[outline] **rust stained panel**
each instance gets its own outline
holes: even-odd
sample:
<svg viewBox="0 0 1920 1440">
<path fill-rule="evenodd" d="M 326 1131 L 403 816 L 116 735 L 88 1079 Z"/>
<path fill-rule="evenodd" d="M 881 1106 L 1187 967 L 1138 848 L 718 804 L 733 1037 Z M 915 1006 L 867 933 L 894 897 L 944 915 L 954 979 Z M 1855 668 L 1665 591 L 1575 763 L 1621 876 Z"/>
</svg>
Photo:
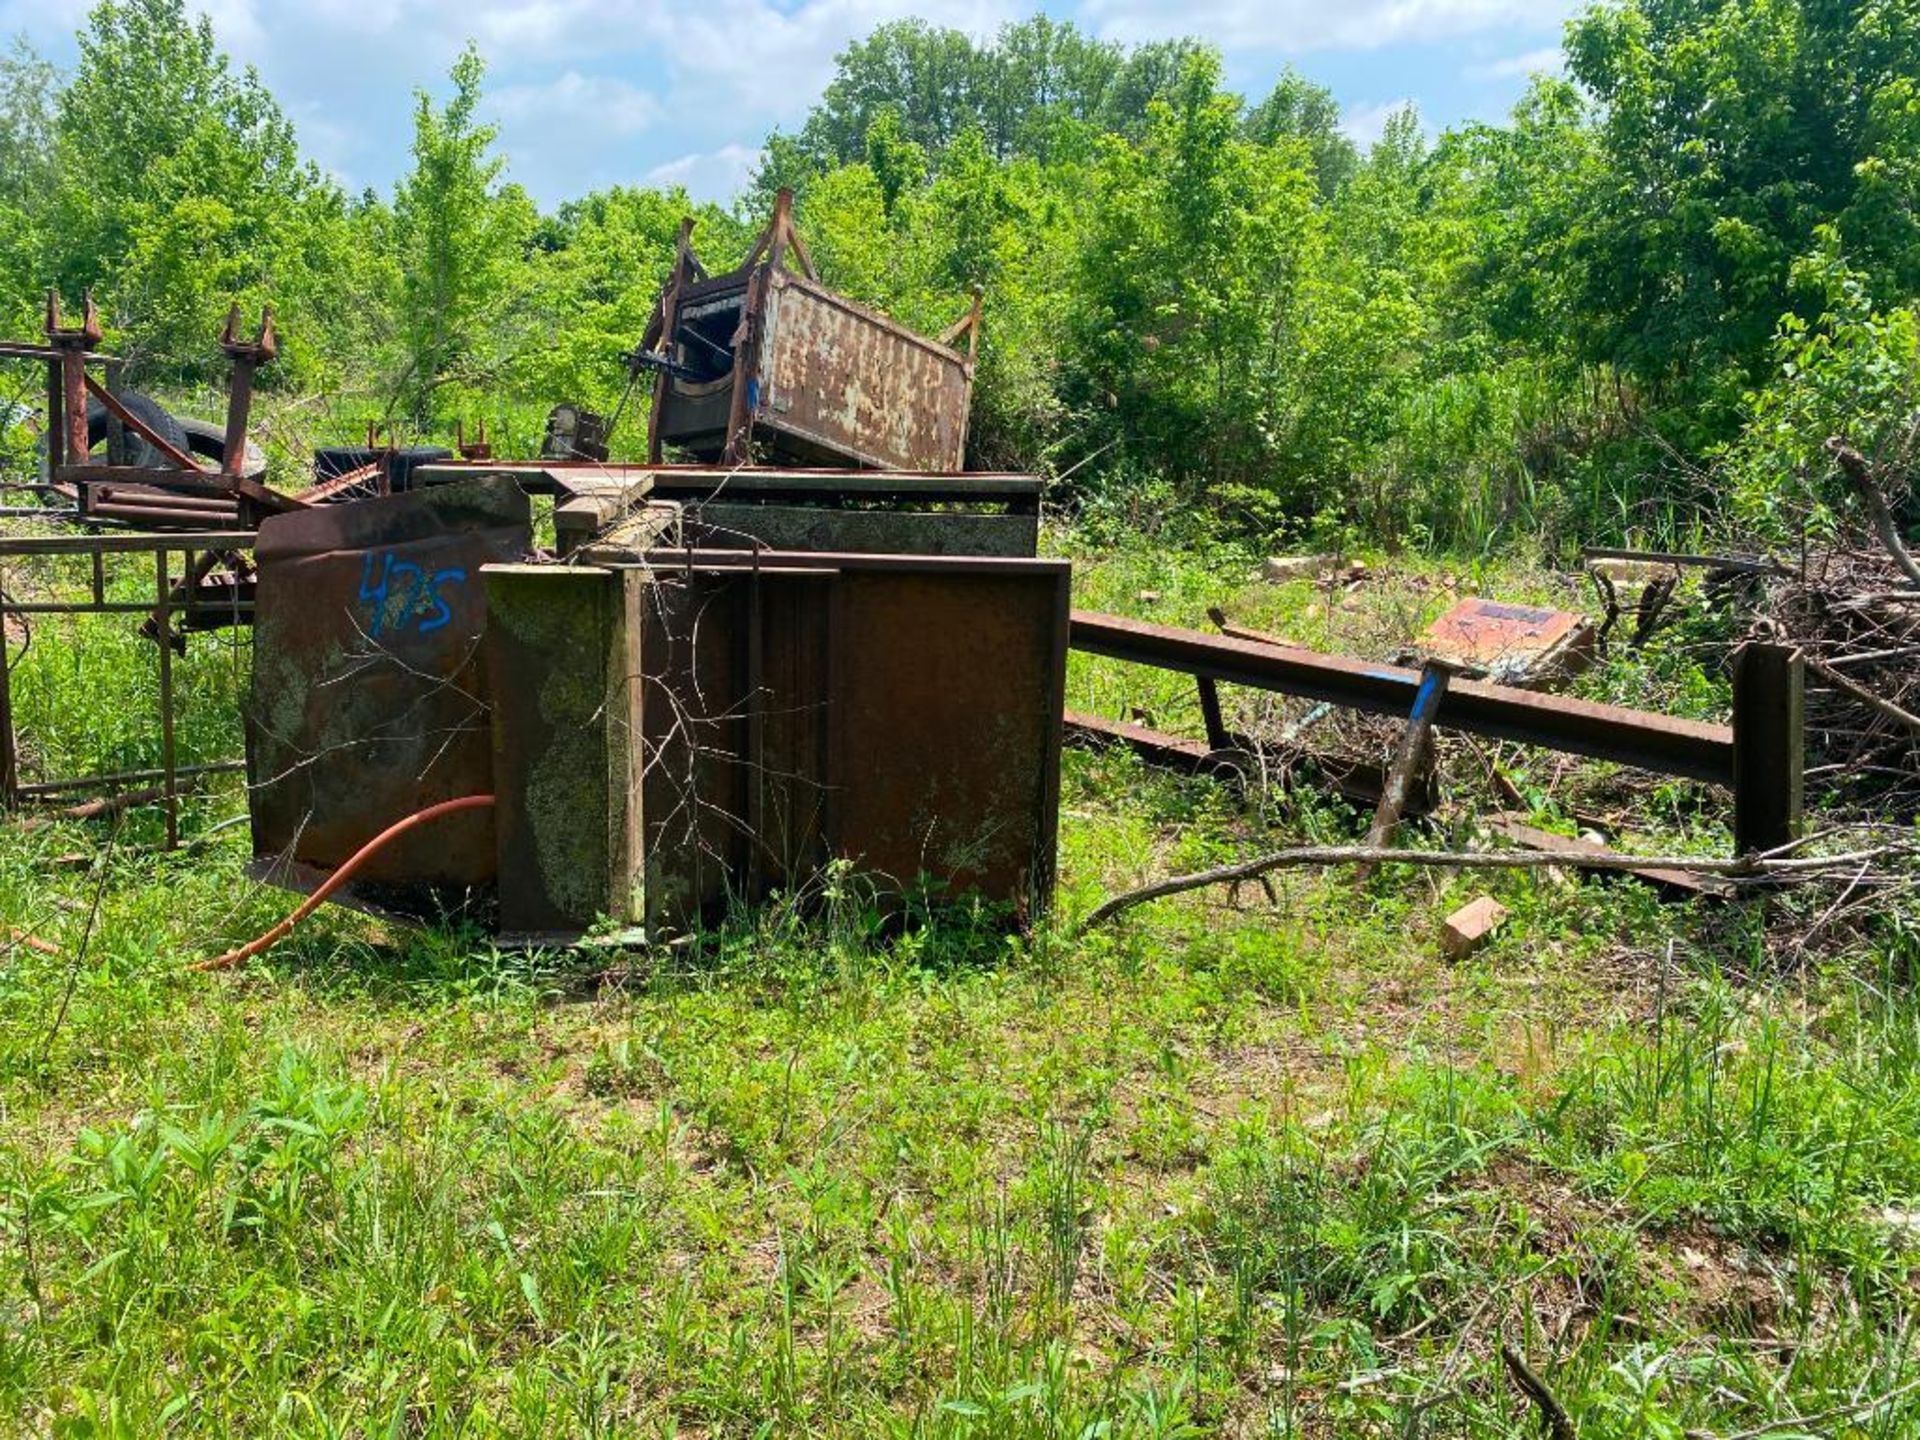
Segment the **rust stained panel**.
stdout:
<svg viewBox="0 0 1920 1440">
<path fill-rule="evenodd" d="M 905 884 L 924 874 L 952 893 L 974 890 L 1030 914 L 1044 907 L 1052 894 L 1068 608 L 1067 566 L 1054 573 L 966 571 L 929 561 L 902 570 L 848 570 L 835 588 L 832 711 L 835 782 L 831 839 L 838 851 L 865 869 Z"/>
<path fill-rule="evenodd" d="M 1065 563 L 765 553 L 762 566 L 675 566 L 671 552 L 661 553 L 644 601 L 646 883 L 648 924 L 669 930 L 715 914 L 729 901 L 809 888 L 824 860 L 842 856 L 899 890 L 928 875 L 947 894 L 975 891 L 1031 915 L 1051 897 L 1068 611 Z"/>
<path fill-rule="evenodd" d="M 1458 603 L 1435 620 L 1421 636 L 1421 645 L 1434 655 L 1498 675 L 1512 683 L 1552 670 L 1567 670 L 1579 665 L 1582 651 L 1592 644 L 1592 628 L 1584 618 L 1571 612 L 1542 607 L 1509 604 L 1481 598 L 1469 598 Z"/>
<path fill-rule="evenodd" d="M 735 753 L 744 698 L 737 656 L 741 642 L 745 594 L 733 576 L 658 573 L 642 597 L 637 663 L 642 679 L 642 795 L 645 915 L 648 927 L 675 930 L 721 908 L 736 891 L 745 858 L 743 776 Z"/>
<path fill-rule="evenodd" d="M 255 855 L 331 869 L 386 826 L 432 803 L 492 789 L 490 744 L 479 649 L 486 616 L 480 566 L 521 556 L 530 544 L 529 502 L 510 479 L 492 477 L 346 506 L 319 507 L 267 519 L 260 528 L 253 674 L 246 723 Z M 362 873 L 369 883 L 454 886 L 486 882 L 494 873 L 493 817 L 481 810 L 402 837 L 379 854 Z"/>
<path fill-rule="evenodd" d="M 912 470 L 957 470 L 962 466 L 971 387 L 970 367 L 958 353 L 915 335 L 890 320 L 785 272 L 774 272 L 768 289 L 757 381 L 756 429 L 793 437 L 804 448 L 847 457 L 867 466 Z"/>
</svg>

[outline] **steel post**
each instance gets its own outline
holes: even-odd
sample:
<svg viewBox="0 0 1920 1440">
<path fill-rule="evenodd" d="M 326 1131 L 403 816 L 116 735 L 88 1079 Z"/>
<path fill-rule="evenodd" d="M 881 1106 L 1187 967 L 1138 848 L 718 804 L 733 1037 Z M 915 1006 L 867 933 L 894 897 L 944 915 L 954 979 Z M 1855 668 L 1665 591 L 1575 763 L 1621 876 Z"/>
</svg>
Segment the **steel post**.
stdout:
<svg viewBox="0 0 1920 1440">
<path fill-rule="evenodd" d="M 179 835 L 178 802 L 173 706 L 172 665 L 173 649 L 169 632 L 170 586 L 167 550 L 155 549 L 156 600 L 155 618 L 158 623 L 159 691 L 162 733 L 162 778 L 165 798 L 167 849 L 177 848 Z"/>
<path fill-rule="evenodd" d="M 1804 744 L 1804 660 L 1798 648 L 1771 642 L 1748 642 L 1734 655 L 1733 772 L 1735 849 L 1742 855 L 1768 852 L 1790 844 L 1800 836 L 1802 827 Z"/>
</svg>

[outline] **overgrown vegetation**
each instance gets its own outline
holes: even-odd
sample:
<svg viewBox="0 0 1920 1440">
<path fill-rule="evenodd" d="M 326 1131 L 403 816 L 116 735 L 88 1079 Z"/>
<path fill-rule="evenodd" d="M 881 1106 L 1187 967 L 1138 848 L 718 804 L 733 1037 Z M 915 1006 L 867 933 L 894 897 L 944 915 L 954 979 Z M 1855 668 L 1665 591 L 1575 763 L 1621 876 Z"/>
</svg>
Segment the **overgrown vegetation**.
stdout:
<svg viewBox="0 0 1920 1440">
<path fill-rule="evenodd" d="M 1528 1358 L 1588 1437 L 1798 1433 L 1891 1439 L 1920 1424 L 1912 1334 L 1920 1088 L 1913 926 L 1889 909 L 1802 953 L 1771 941 L 1759 907 L 1663 906 L 1638 884 L 1528 875 L 1281 876 L 1277 896 L 1188 895 L 1078 940 L 1069 922 L 1124 885 L 1260 846 L 1350 836 L 1365 817 L 1307 786 L 1245 807 L 1218 784 L 1152 774 L 1122 753 L 1068 756 L 1059 923 L 1023 938 L 951 914 L 888 931 L 844 875 L 804 906 L 776 904 L 676 950 L 509 954 L 467 928 L 407 933 L 331 910 L 237 979 L 186 969 L 284 911 L 286 896 L 242 881 L 243 832 L 213 832 L 244 801 L 216 783 L 188 803 L 188 854 L 156 855 L 157 814 L 0 833 L 0 1428 L 66 1435 L 289 1434 L 1514 1435 L 1535 1422 L 1498 1355 L 1503 1341 Z M 1081 601 L 1187 623 L 1216 599 L 1250 622 L 1346 648 L 1432 613 L 1455 586 L 1564 599 L 1564 578 L 1506 568 L 1471 576 L 1430 564 L 1375 577 L 1353 607 L 1328 607 L 1314 586 L 1247 584 L 1244 562 L 1141 549 L 1079 561 Z M 152 672 L 125 625 L 77 636 L 46 624 L 16 694 L 35 735 L 77 766 L 145 758 L 93 723 L 91 674 Z M 1712 711 L 1689 644 L 1618 653 L 1587 685 Z M 230 661 L 196 639 L 187 758 L 212 758 L 233 746 Z M 1132 697 L 1177 731 L 1198 727 L 1191 689 L 1159 693 L 1082 656 L 1068 698 L 1085 709 Z M 1491 949 L 1458 964 L 1439 958 L 1437 919 L 1484 885 L 1514 912 Z M 1653 845 L 1725 845 L 1724 819 L 1690 788 L 1636 814 Z M 1542 824 L 1564 824 L 1585 802 L 1577 785 L 1507 755 Z M 1435 844 L 1475 844 L 1472 806 L 1440 822 Z M 150 693 L 113 697 L 135 731 Z M 1827 897 L 1779 900 L 1811 925 Z"/>
<path fill-rule="evenodd" d="M 955 910 L 884 925 L 851 874 L 659 951 L 502 952 L 467 923 L 406 931 L 330 908 L 243 974 L 187 969 L 284 914 L 287 895 L 248 882 L 238 783 L 212 779 L 186 800 L 184 852 L 160 853 L 158 812 L 0 828 L 0 1431 L 64 1436 L 312 1435 L 1512 1436 L 1540 1423 L 1502 1348 L 1529 1365 L 1586 1437 L 1908 1436 L 1920 1430 L 1914 1303 L 1920 1195 L 1920 1020 L 1911 883 L 1666 906 L 1638 881 L 1387 870 L 1364 886 L 1309 870 L 1158 902 L 1084 936 L 1073 922 L 1137 882 L 1280 846 L 1353 839 L 1366 818 L 1314 786 L 1233 788 L 1150 772 L 1125 753 L 1068 754 L 1057 914 L 1027 935 Z M 686 211 L 710 259 L 735 257 L 784 185 L 829 283 L 934 331 L 987 290 L 972 458 L 1055 477 L 1047 546 L 1076 560 L 1076 603 L 1196 627 L 1217 603 L 1237 621 L 1328 650 L 1382 658 L 1461 594 L 1580 606 L 1556 552 L 1618 537 L 1799 547 L 1849 518 L 1824 443 L 1842 434 L 1899 480 L 1914 436 L 1920 360 L 1920 13 L 1911 0 L 1618 0 L 1569 27 L 1570 80 L 1539 79 L 1508 122 L 1429 135 L 1410 113 L 1363 153 L 1343 136 L 1328 92 L 1290 72 L 1262 99 L 1229 94 L 1204 43 L 1114 47 L 1040 16 L 986 42 L 907 22 L 856 43 L 806 124 L 769 140 L 756 188 L 731 209 L 620 187 L 540 213 L 481 122 L 482 56 L 462 57 L 444 101 L 418 100 L 411 170 L 391 195 L 345 195 L 303 160 L 286 116 L 176 0 L 104 0 L 68 76 L 19 47 L 0 66 L 0 305 L 30 335 L 41 286 L 94 287 L 135 383 L 190 402 L 218 379 L 211 339 L 230 301 L 276 303 L 286 346 L 264 396 L 262 436 L 279 473 L 377 419 L 426 439 L 484 417 L 499 453 L 530 450 L 554 400 L 612 407 Z M 1441 758 L 1452 796 L 1414 841 L 1474 848 L 1494 804 L 1647 851 L 1725 851 L 1724 794 L 1449 738 Z M 153 648 L 126 621 L 40 617 L 7 638 L 15 719 L 35 774 L 155 764 Z M 1693 596 L 1645 645 L 1616 644 L 1580 693 L 1698 718 L 1726 718 L 1725 653 L 1747 618 Z M 221 631 L 176 661 L 183 762 L 235 755 L 247 654 Z M 1191 682 L 1075 656 L 1068 704 L 1199 735 Z M 1269 546 L 1306 540 L 1368 554 L 1371 576 L 1352 590 L 1249 581 Z M 1512 912 L 1488 949 L 1443 961 L 1439 919 L 1483 889 Z M 14 567 L 12 593 L 84 588 L 83 561 Z M 1230 693 L 1233 726 L 1299 722 L 1306 710 Z"/>
<path fill-rule="evenodd" d="M 1120 530 L 1168 515 L 1263 542 L 1309 535 L 1449 548 L 1695 536 L 1738 525 L 1774 543 L 1797 537 L 1835 498 L 1816 447 L 1831 432 L 1904 455 L 1914 406 L 1914 298 L 1920 274 L 1920 27 L 1909 0 L 1819 6 L 1792 0 L 1626 0 L 1593 8 L 1567 27 L 1568 79 L 1539 77 L 1505 125 L 1468 125 L 1431 137 L 1409 111 L 1363 154 L 1341 133 L 1329 93 L 1290 71 L 1262 98 L 1225 91 L 1216 55 L 1200 40 L 1121 48 L 1039 15 L 983 43 L 912 20 L 884 26 L 843 53 L 834 80 L 799 131 L 769 137 L 755 187 L 727 211 L 674 193 L 614 187 L 538 213 L 478 118 L 484 58 L 464 55 L 443 103 L 419 99 L 411 169 L 391 195 L 346 195 L 301 158 L 293 129 L 255 75 L 234 71 L 181 0 L 104 0 L 85 21 L 78 67 L 63 77 L 20 47 L 0 67 L 0 294 L 15 330 L 31 330 L 40 288 L 95 286 L 143 384 L 186 388 L 216 378 L 209 338 L 231 299 L 279 305 L 289 356 L 267 378 L 286 397 L 319 397 L 280 435 L 287 458 L 379 417 L 442 438 L 457 418 L 487 419 L 498 445 L 530 447 L 547 405 L 566 398 L 611 410 L 684 213 L 697 213 L 703 251 L 730 261 L 786 185 L 829 283 L 934 331 L 985 287 L 988 319 L 972 445 L 977 464 L 1067 475 L 1060 501 Z"/>
</svg>

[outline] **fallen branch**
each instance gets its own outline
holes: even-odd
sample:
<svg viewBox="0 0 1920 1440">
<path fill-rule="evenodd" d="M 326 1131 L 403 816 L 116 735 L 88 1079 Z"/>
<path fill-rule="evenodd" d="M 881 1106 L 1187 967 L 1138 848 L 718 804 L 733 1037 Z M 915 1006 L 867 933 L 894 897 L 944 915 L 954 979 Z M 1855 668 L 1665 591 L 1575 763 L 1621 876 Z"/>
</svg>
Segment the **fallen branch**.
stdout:
<svg viewBox="0 0 1920 1440">
<path fill-rule="evenodd" d="M 1906 547 L 1893 514 L 1873 477 L 1869 463 L 1861 453 L 1836 436 L 1827 441 L 1826 447 L 1867 509 L 1876 533 L 1895 562 L 1916 587 L 1920 589 L 1920 567 Z"/>
<path fill-rule="evenodd" d="M 127 810 L 165 801 L 167 792 L 163 786 L 126 791 L 65 807 L 43 815 L 30 816 L 21 822 L 21 831 L 29 833 L 45 828 L 57 821 L 86 821 L 115 816 Z M 183 776 L 176 782 L 176 794 L 183 795 L 197 786 L 198 776 Z"/>
<path fill-rule="evenodd" d="M 1577 1432 L 1570 1415 L 1545 1382 L 1527 1364 L 1523 1357 L 1509 1344 L 1503 1341 L 1500 1347 L 1501 1357 L 1516 1385 L 1538 1409 L 1553 1440 L 1577 1440 Z"/>
<path fill-rule="evenodd" d="M 1920 718 L 1905 709 L 1837 671 L 1831 666 L 1816 657 L 1803 654 L 1804 664 L 1827 684 L 1850 695 L 1884 716 L 1914 732 L 1920 733 Z"/>
<path fill-rule="evenodd" d="M 1757 1440 L 1761 1437 L 1789 1432 L 1816 1434 L 1839 1421 L 1857 1419 L 1920 1388 L 1920 1378 L 1899 1386 L 1876 1397 L 1844 1405 L 1810 1415 L 1789 1417 L 1723 1436 L 1716 1436 L 1713 1431 L 1687 1430 L 1688 1440 Z"/>
<path fill-rule="evenodd" d="M 1461 852 L 1363 846 L 1305 846 L 1273 852 L 1242 862 L 1162 880 L 1113 897 L 1093 910 L 1079 928 L 1081 934 L 1125 911 L 1151 901 L 1218 884 L 1242 883 L 1281 869 L 1321 866 L 1402 864 L 1457 869 L 1526 869 L 1570 865 L 1569 856 L 1550 852 Z M 1577 862 L 1580 869 L 1605 871 L 1668 870 L 1746 880 L 1808 875 L 1860 865 L 1895 854 L 1914 853 L 1911 845 L 1888 845 L 1837 855 L 1788 859 L 1772 853 L 1730 858 L 1612 854 L 1581 855 Z"/>
</svg>

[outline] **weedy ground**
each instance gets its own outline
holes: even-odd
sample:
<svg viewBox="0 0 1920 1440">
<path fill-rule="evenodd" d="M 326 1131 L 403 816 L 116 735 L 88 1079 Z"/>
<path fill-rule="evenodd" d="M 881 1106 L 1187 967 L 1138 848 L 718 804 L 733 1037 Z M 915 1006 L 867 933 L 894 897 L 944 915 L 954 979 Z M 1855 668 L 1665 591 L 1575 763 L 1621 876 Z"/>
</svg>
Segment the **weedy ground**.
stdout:
<svg viewBox="0 0 1920 1440">
<path fill-rule="evenodd" d="M 187 805 L 187 851 L 158 854 L 156 814 L 0 832 L 0 1429 L 44 1435 L 418 1435 L 1507 1436 L 1541 1423 L 1499 1355 L 1511 1346 L 1588 1436 L 1906 1436 L 1920 1431 L 1913 1236 L 1920 1234 L 1920 1017 L 1910 916 L 1879 915 L 1839 943 L 1784 950 L 1768 932 L 1824 898 L 1665 906 L 1636 882 L 1387 870 L 1361 890 L 1337 873 L 1164 901 L 1081 939 L 1072 924 L 1104 895 L 1166 872 L 1297 840 L 1352 838 L 1366 818 L 1310 789 L 1253 797 L 1148 771 L 1126 754 L 1068 754 L 1057 918 L 1030 938 L 949 909 L 883 932 L 850 875 L 670 952 L 502 953 L 460 927 L 405 933 L 335 910 L 232 978 L 185 968 L 279 917 L 289 899 L 246 883 L 238 787 L 209 786 Z M 1350 594 L 1252 584 L 1246 561 L 1139 554 L 1079 557 L 1080 603 L 1199 625 L 1209 604 L 1304 642 L 1377 652 L 1457 593 L 1583 599 L 1550 574 L 1399 565 Z M 121 624 L 37 629 L 14 691 L 36 758 L 70 768 L 150 762 L 153 652 Z M 1693 787 L 1643 785 L 1510 752 L 1494 758 L 1549 825 L 1611 803 L 1649 847 L 1725 845 L 1724 804 Z M 1703 612 L 1583 680 L 1584 692 L 1710 716 L 1726 698 L 1705 652 L 1719 621 Z M 1178 681 L 1075 658 L 1069 703 L 1192 730 L 1198 714 Z M 236 654 L 199 637 L 182 663 L 187 758 L 232 753 Z M 1482 889 L 1513 911 L 1493 945 L 1457 964 L 1439 957 L 1439 919 Z M 1476 844 L 1473 780 L 1428 839 Z M 1488 758 L 1450 750 L 1450 775 Z"/>
</svg>

